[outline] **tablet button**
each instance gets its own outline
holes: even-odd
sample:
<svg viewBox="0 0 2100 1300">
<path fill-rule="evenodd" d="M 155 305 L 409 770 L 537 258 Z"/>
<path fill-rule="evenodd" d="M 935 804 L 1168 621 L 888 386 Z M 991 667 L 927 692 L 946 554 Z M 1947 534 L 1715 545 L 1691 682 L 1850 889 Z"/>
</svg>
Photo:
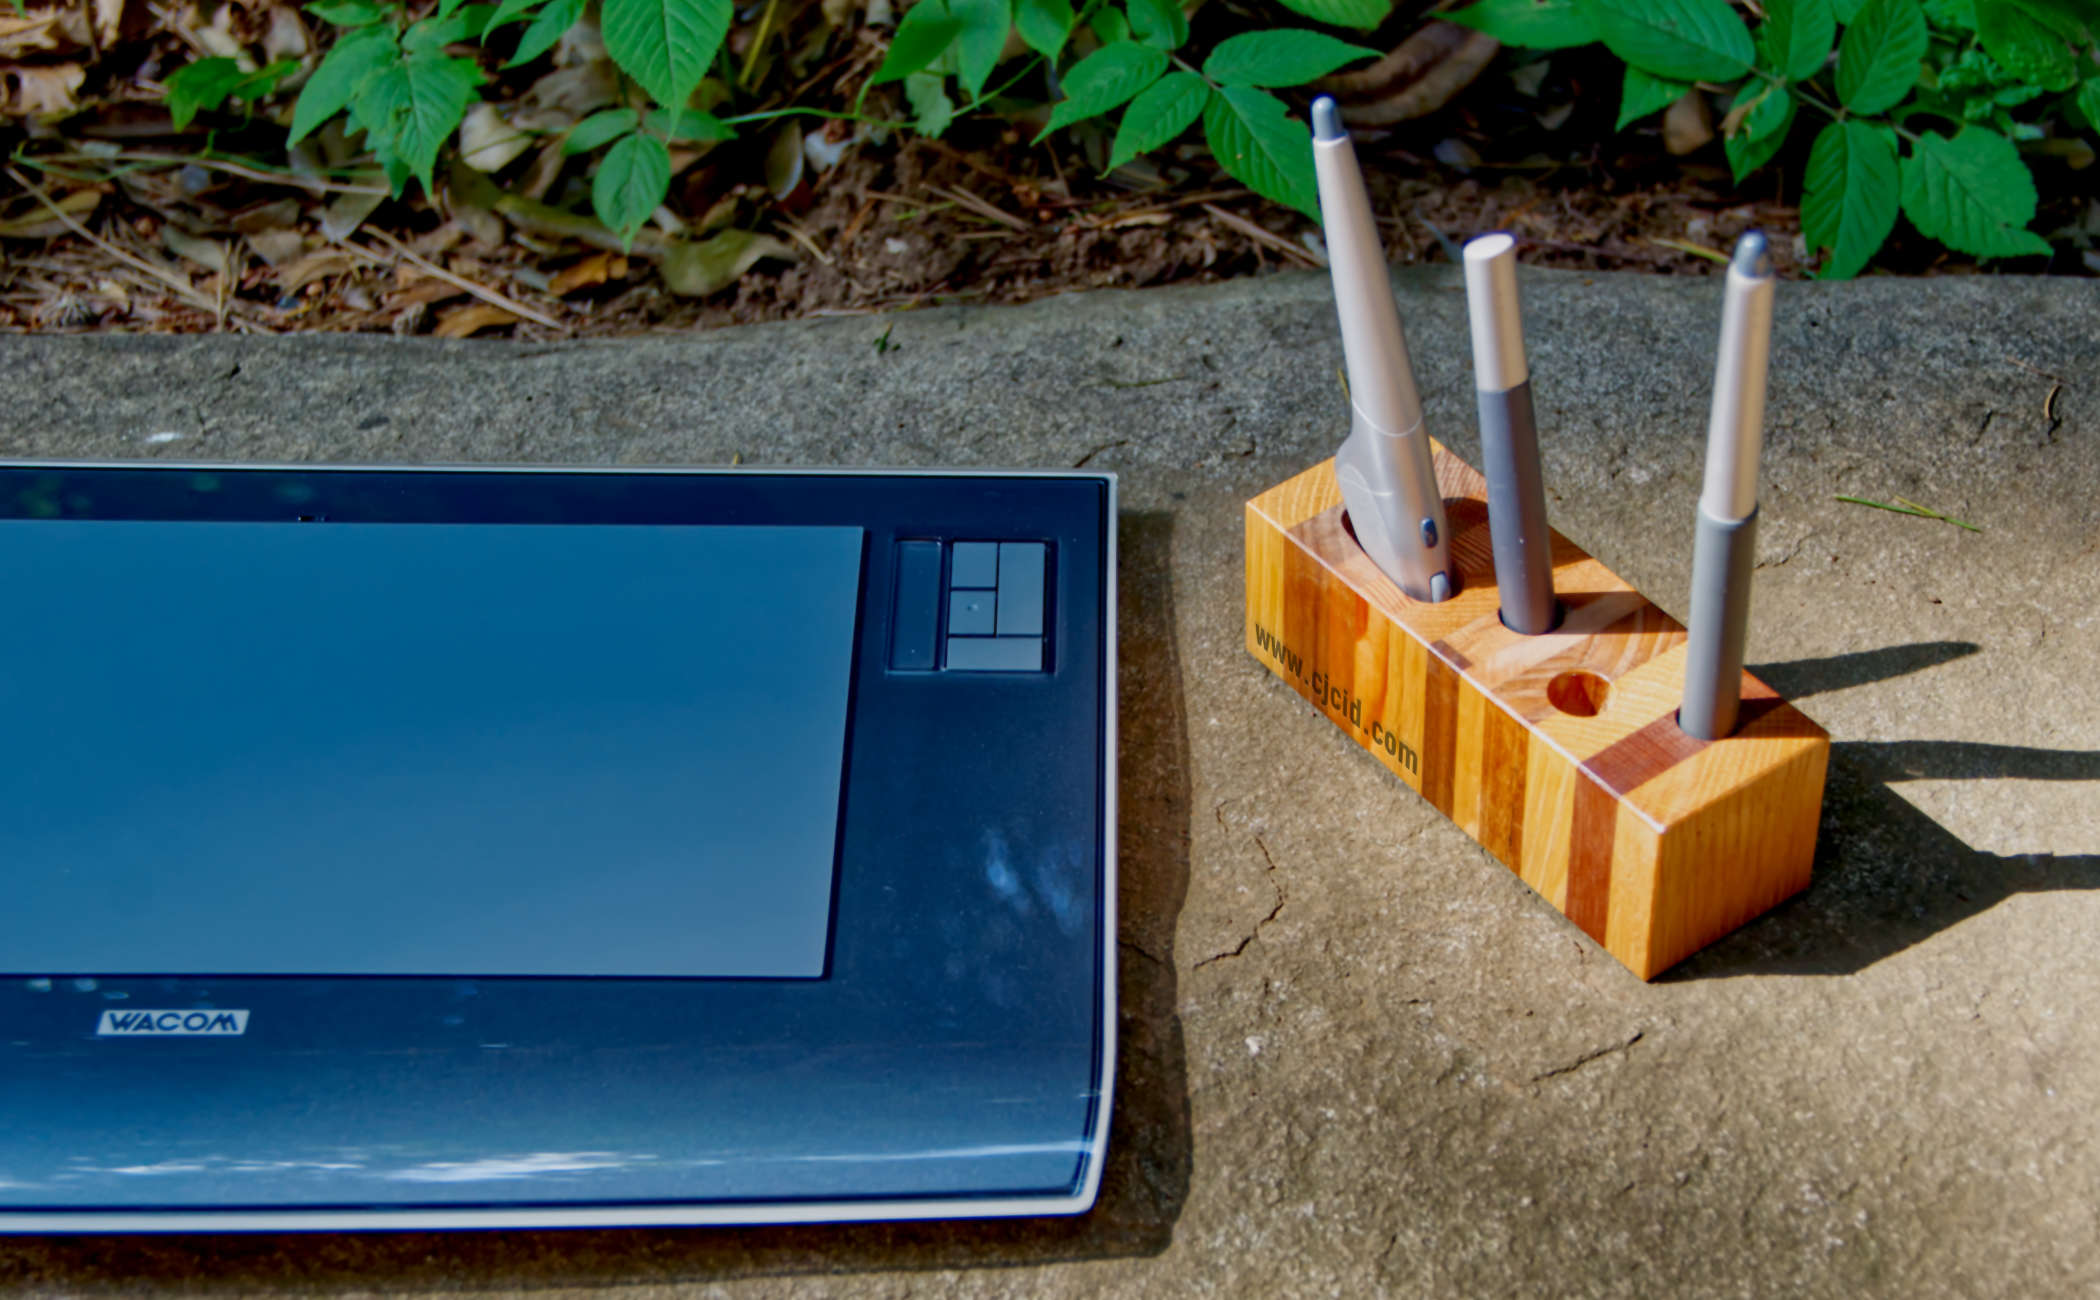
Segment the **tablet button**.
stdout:
<svg viewBox="0 0 2100 1300">
<path fill-rule="evenodd" d="M 994 593 L 989 591 L 969 590 L 957 590 L 950 593 L 948 631 L 951 635 L 990 636 L 994 631 Z"/>
<path fill-rule="evenodd" d="M 1016 635 L 1039 636 L 1043 634 L 1046 555 L 1047 548 L 1043 543 L 1008 542 L 1000 544 L 997 631 L 1002 636 Z"/>
<path fill-rule="evenodd" d="M 953 545 L 949 586 L 960 588 L 991 588 L 996 586 L 999 555 L 999 544 L 991 542 L 958 542 Z"/>
<path fill-rule="evenodd" d="M 952 671 L 979 672 L 1038 672 L 1042 670 L 1042 646 L 1040 637 L 983 637 L 951 636 L 947 642 L 947 668 Z"/>
<path fill-rule="evenodd" d="M 896 546 L 897 575 L 891 632 L 890 667 L 901 670 L 930 670 L 934 668 L 940 593 L 941 544 L 933 541 L 901 541 Z"/>
</svg>

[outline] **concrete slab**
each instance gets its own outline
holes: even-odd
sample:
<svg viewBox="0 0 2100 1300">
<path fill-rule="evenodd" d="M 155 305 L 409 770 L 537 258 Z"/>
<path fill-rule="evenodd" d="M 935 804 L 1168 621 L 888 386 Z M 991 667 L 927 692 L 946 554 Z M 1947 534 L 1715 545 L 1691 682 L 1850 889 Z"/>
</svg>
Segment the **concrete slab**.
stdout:
<svg viewBox="0 0 2100 1300">
<path fill-rule="evenodd" d="M 1813 890 L 1650 986 L 1634 980 L 1242 652 L 1240 501 L 1330 451 L 1344 429 L 1333 316 L 1320 276 L 1283 276 L 1221 286 L 543 348 L 365 339 L 9 338 L 0 454 L 71 457 L 1103 466 L 1124 473 L 1123 1065 L 1103 1205 L 1079 1221 L 727 1231 L 0 1241 L 0 1285 L 35 1291 L 178 1289 L 357 1294 L 622 1287 L 624 1293 L 1038 1296 L 1227 1294 L 2074 1295 L 2100 1288 L 2100 952 L 2100 368 L 2095 294 L 2087 282 L 1980 278 L 1781 287 L 1753 661 L 1837 739 Z M 1528 277 L 1529 326 L 1556 524 L 1681 616 L 1718 302 L 1715 283 L 1563 274 Z M 1433 432 L 1474 456 L 1461 287 L 1433 270 L 1400 280 Z M 1914 498 L 1981 526 L 1981 533 L 1835 502 L 1835 493 Z"/>
</svg>

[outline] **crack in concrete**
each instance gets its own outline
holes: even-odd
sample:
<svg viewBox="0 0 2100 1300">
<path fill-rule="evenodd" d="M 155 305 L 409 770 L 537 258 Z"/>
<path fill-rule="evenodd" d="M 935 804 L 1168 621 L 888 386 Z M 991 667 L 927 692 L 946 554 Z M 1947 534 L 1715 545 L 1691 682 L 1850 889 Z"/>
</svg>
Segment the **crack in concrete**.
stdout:
<svg viewBox="0 0 2100 1300">
<path fill-rule="evenodd" d="M 1071 467 L 1075 469 L 1083 468 L 1098 455 L 1115 448 L 1129 446 L 1129 439 L 1120 439 L 1101 444 L 1091 449 L 1074 462 Z"/>
<path fill-rule="evenodd" d="M 1276 894 L 1276 903 L 1270 910 L 1235 947 L 1198 961 L 1192 969 L 1198 970 L 1218 962 L 1240 957 L 1260 934 L 1265 927 L 1276 919 L 1287 903 L 1287 895 L 1280 880 L 1276 877 L 1277 866 L 1264 841 L 1257 835 L 1250 836 L 1265 860 L 1267 875 Z M 1222 803 L 1216 810 L 1222 823 Z"/>
<path fill-rule="evenodd" d="M 1163 968 L 1169 964 L 1166 960 L 1132 939 L 1118 939 L 1118 949 L 1127 950 Z"/>
<path fill-rule="evenodd" d="M 1536 1084 L 1545 1080 L 1569 1074 L 1605 1057 L 1625 1051 L 1643 1039 L 1645 1031 L 1636 1031 L 1627 1040 L 1588 1052 L 1569 1064 L 1533 1076 L 1530 1082 Z"/>
</svg>

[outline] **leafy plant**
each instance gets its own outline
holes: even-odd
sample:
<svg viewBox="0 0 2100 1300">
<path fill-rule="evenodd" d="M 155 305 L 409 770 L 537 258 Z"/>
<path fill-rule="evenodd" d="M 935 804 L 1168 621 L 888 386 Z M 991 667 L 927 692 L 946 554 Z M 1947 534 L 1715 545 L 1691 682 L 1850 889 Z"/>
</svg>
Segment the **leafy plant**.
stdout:
<svg viewBox="0 0 2100 1300">
<path fill-rule="evenodd" d="M 248 105 L 272 93 L 282 79 L 298 69 L 298 60 L 279 59 L 259 69 L 243 68 L 239 60 L 228 57 L 209 57 L 186 64 L 169 76 L 165 84 L 168 105 L 175 127 L 186 128 L 197 112 L 217 109 L 229 98 Z"/>
<path fill-rule="evenodd" d="M 1978 258 L 2048 254 L 2048 243 L 2029 229 L 2038 201 L 2033 177 L 2014 142 L 2043 135 L 2042 127 L 2016 110 L 2045 115 L 2074 109 L 2089 128 L 2100 124 L 2100 77 L 2093 53 L 2100 34 L 2100 0 L 1766 0 L 1755 32 L 1726 0 L 1480 0 L 1449 17 L 1515 46 L 1556 50 L 1600 41 L 1626 65 L 1619 120 L 1622 128 L 1703 87 L 1720 86 L 1731 98 L 1723 124 L 1724 150 L 1738 182 L 1777 157 L 1803 107 L 1828 118 L 1809 147 L 1801 209 L 1804 234 L 1813 249 L 1828 250 L 1820 274 L 1831 279 L 1855 276 L 1884 244 L 1901 212 L 1919 232 Z"/>
<path fill-rule="evenodd" d="M 624 102 L 577 122 L 562 139 L 565 155 L 597 155 L 590 200 L 598 219 L 629 241 L 669 195 L 674 143 L 734 139 L 739 124 L 803 112 L 881 122 L 863 113 L 869 90 L 898 83 L 915 129 L 937 137 L 957 118 L 978 111 L 1013 112 L 1041 102 L 1009 93 L 1032 77 L 1055 94 L 1043 135 L 1117 113 L 1109 170 L 1174 141 L 1198 122 L 1219 165 L 1256 192 L 1316 216 L 1317 196 L 1306 133 L 1272 91 L 1310 81 L 1377 52 L 1307 28 L 1243 32 L 1216 43 L 1198 67 L 1183 56 L 1192 33 L 1178 0 L 1022 0 L 920 0 L 905 9 L 881 63 L 848 114 L 798 107 L 720 118 L 694 101 L 704 82 L 720 91 L 729 75 L 712 81 L 734 13 L 733 0 L 600 0 L 599 25 L 606 53 L 625 78 Z M 584 17 L 587 0 L 439 0 L 419 17 L 403 0 L 316 0 L 306 11 L 337 29 L 333 43 L 300 89 L 290 116 L 288 144 L 295 145 L 338 117 L 375 157 L 397 197 L 413 179 L 429 189 L 438 158 L 480 96 L 492 58 L 509 70 L 542 58 Z M 290 60 L 247 72 L 233 59 L 203 59 L 169 77 L 168 102 L 179 126 L 231 100 L 251 104 L 297 68 Z M 1289 8 L 1325 23 L 1366 28 L 1383 19 L 1392 0 L 1282 0 Z M 1014 36 L 1027 53 L 998 84 L 992 83 Z"/>
<path fill-rule="evenodd" d="M 1038 137 L 1122 109 L 1107 164 L 1109 171 L 1173 141 L 1200 119 L 1208 148 L 1223 169 L 1253 191 L 1318 218 L 1318 201 L 1307 134 L 1270 89 L 1299 85 L 1378 52 L 1317 31 L 1296 28 L 1238 33 L 1216 44 L 1199 69 L 1177 54 L 1191 34 L 1178 0 L 1130 0 L 1120 9 L 1096 2 L 1075 13 L 1064 0 L 1016 0 L 1011 25 L 1037 57 L 1056 68 L 1083 25 L 1099 46 L 1065 66 L 1058 80 L 1062 93 Z M 1002 0 L 921 0 L 905 16 L 872 85 L 903 81 L 920 130 L 936 136 L 956 114 L 985 102 L 985 87 L 1009 24 Z M 1291 8 L 1331 21 L 1377 22 L 1387 9 L 1386 0 L 1293 0 Z M 970 101 L 959 111 L 945 91 L 950 74 Z"/>
</svg>

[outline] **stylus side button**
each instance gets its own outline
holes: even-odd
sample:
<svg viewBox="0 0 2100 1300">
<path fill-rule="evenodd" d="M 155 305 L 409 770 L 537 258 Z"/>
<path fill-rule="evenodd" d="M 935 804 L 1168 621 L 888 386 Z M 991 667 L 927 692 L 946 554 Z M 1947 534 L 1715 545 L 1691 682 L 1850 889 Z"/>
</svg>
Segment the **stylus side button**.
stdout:
<svg viewBox="0 0 2100 1300">
<path fill-rule="evenodd" d="M 999 635 L 1040 636 L 1043 632 L 1046 555 L 1047 547 L 1042 543 L 1009 542 L 1001 544 L 997 610 L 997 631 Z"/>
<path fill-rule="evenodd" d="M 889 662 L 892 669 L 928 671 L 935 667 L 937 627 L 941 589 L 941 544 L 934 541 L 901 541 L 896 546 L 897 572 Z"/>
<path fill-rule="evenodd" d="M 997 672 L 1040 672 L 1042 668 L 1042 646 L 1040 637 L 1000 637 L 949 637 L 947 644 L 947 668 L 952 671 Z"/>
</svg>

